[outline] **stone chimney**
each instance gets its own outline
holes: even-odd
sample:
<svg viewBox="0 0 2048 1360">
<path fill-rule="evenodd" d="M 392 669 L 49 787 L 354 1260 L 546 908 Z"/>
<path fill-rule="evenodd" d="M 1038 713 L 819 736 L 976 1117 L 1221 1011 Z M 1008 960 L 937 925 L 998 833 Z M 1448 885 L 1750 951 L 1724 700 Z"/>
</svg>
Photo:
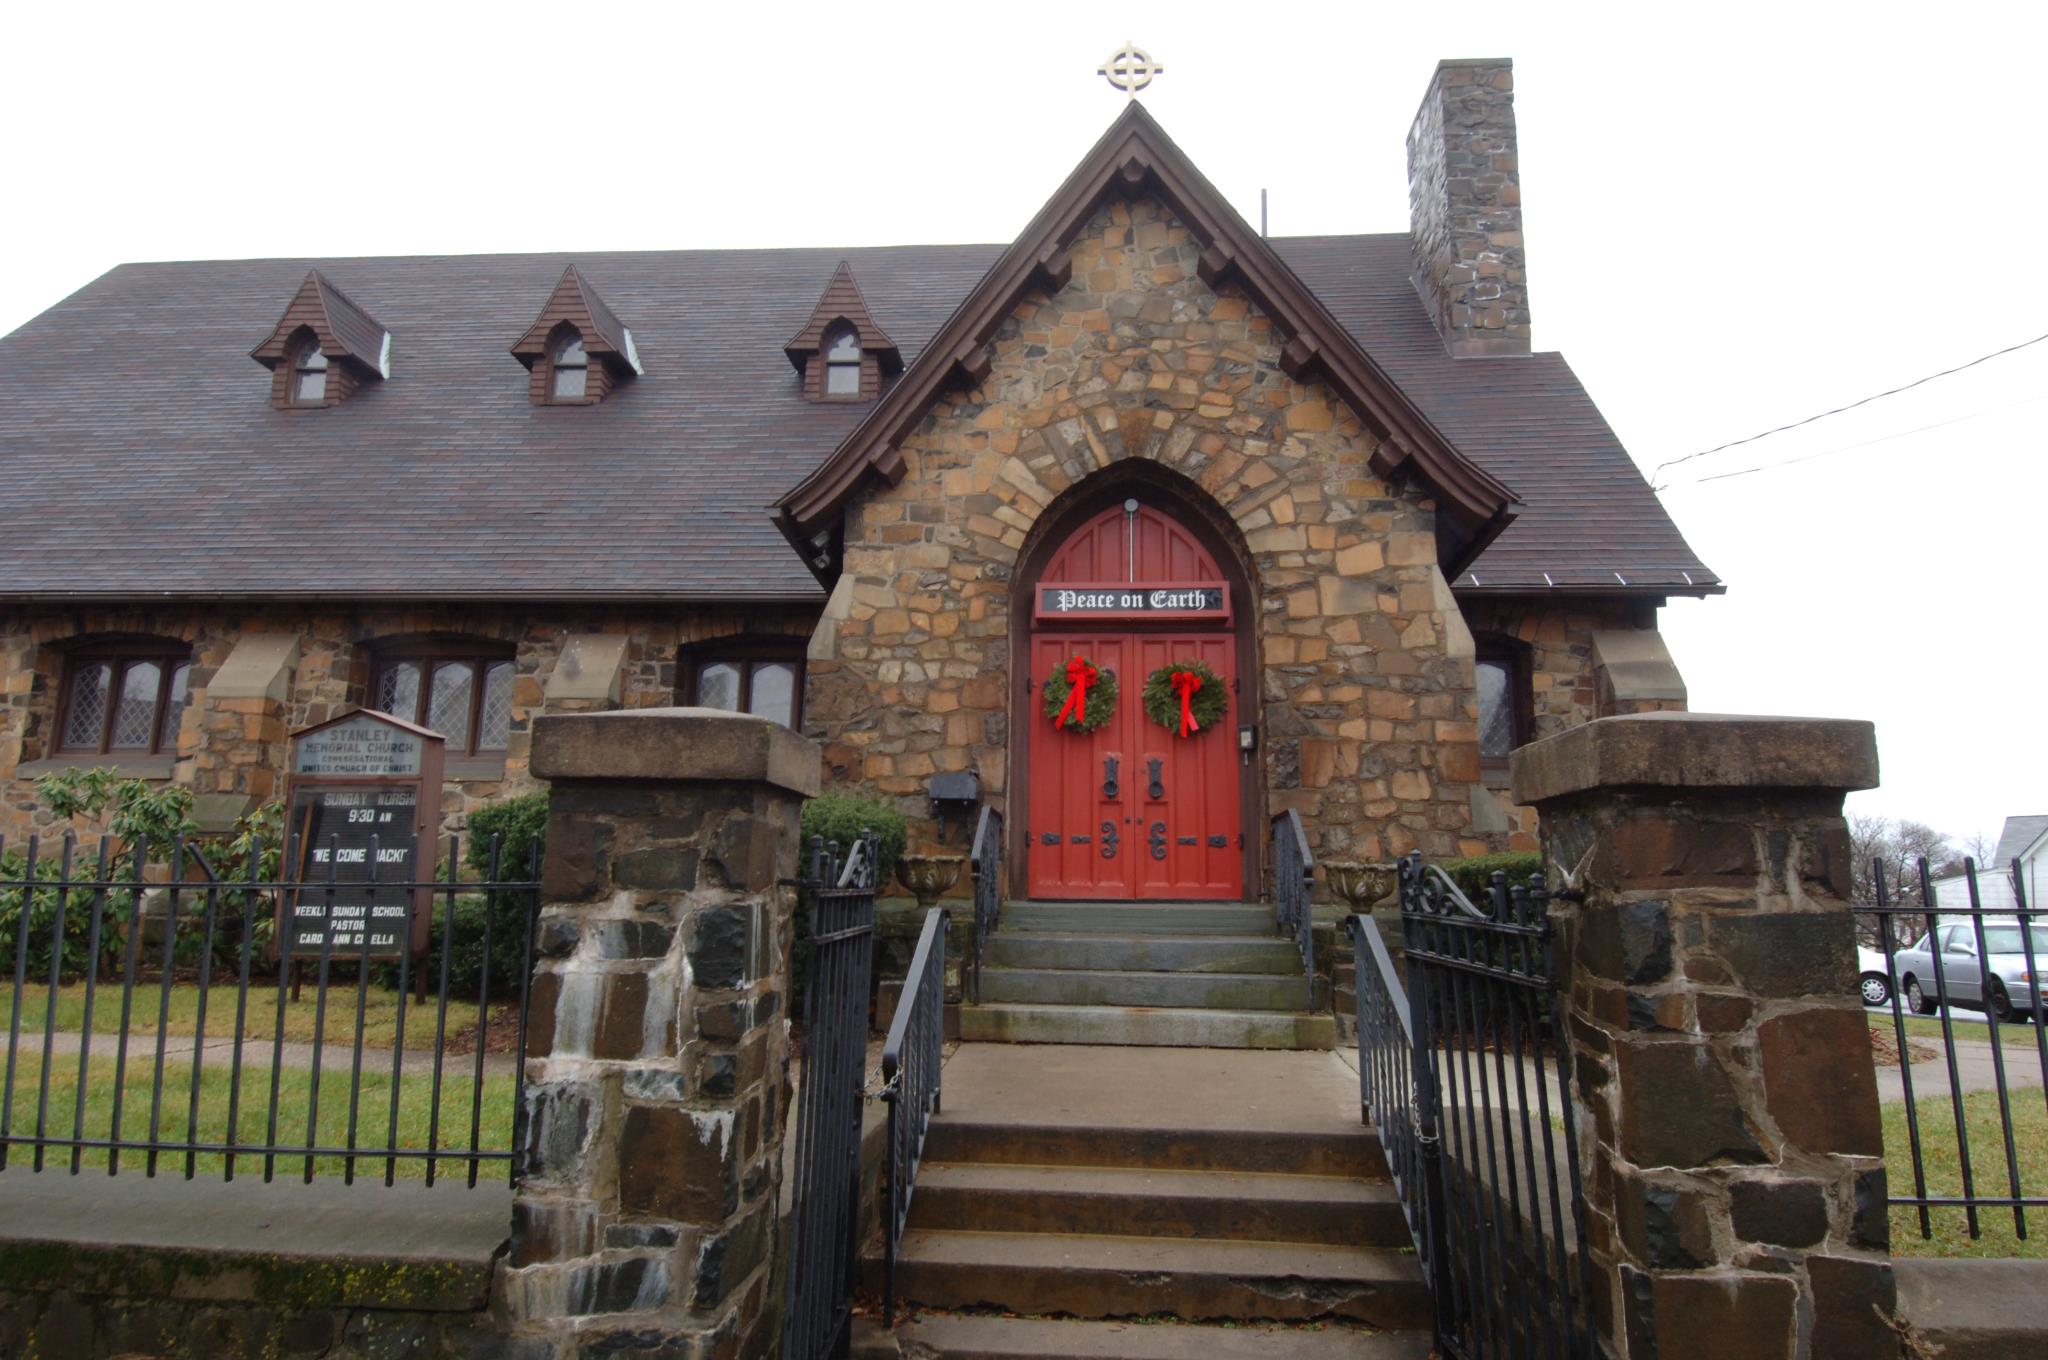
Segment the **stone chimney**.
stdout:
<svg viewBox="0 0 2048 1360">
<path fill-rule="evenodd" d="M 1505 58 L 1448 60 L 1439 63 L 1406 140 L 1411 210 L 1411 256 L 1414 284 L 1451 353 L 1460 357 L 1529 354 L 1531 343 L 1513 102 L 1512 62 Z"/>
</svg>

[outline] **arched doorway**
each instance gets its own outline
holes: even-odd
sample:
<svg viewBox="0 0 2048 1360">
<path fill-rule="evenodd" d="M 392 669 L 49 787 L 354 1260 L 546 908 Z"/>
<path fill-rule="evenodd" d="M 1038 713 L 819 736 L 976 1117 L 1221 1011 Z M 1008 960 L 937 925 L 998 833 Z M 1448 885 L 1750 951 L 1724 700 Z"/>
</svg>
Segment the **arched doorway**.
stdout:
<svg viewBox="0 0 2048 1360">
<path fill-rule="evenodd" d="M 1251 598 L 1245 575 L 1213 526 L 1158 487 L 1118 477 L 1072 505 L 1025 561 L 1017 600 L 1024 671 L 1016 730 L 1022 736 L 1023 888 L 1033 898 L 1081 900 L 1240 900 L 1254 875 L 1246 837 L 1251 762 L 1240 754 L 1239 731 L 1255 722 L 1240 706 L 1241 692 L 1258 693 L 1249 653 Z M 1151 721 L 1144 710 L 1143 687 L 1153 671 L 1192 659 L 1216 674 L 1226 698 L 1224 712 L 1204 729 L 1187 736 Z M 1116 676 L 1120 696 L 1113 717 L 1095 732 L 1056 727 L 1046 712 L 1045 682 L 1077 657 Z"/>
</svg>

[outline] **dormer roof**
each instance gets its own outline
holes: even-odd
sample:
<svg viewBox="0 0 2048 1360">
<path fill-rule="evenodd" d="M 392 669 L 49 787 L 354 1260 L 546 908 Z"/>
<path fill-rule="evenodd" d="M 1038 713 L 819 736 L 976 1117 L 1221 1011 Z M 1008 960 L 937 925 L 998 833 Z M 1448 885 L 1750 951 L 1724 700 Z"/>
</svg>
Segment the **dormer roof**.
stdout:
<svg viewBox="0 0 2048 1360">
<path fill-rule="evenodd" d="M 312 330 L 326 357 L 351 360 L 365 377 L 389 377 L 391 333 L 346 295 L 318 269 L 310 271 L 269 336 L 250 352 L 253 359 L 274 370 L 288 359 L 292 338 L 303 328 Z"/>
<path fill-rule="evenodd" d="M 875 355 L 885 372 L 892 374 L 901 370 L 902 362 L 897 346 L 874 320 L 847 261 L 841 259 L 807 322 L 783 347 L 795 369 L 803 373 L 809 359 L 820 351 L 829 332 L 842 322 L 852 327 L 863 352 Z"/>
<path fill-rule="evenodd" d="M 546 353 L 549 337 L 565 321 L 580 331 L 587 354 L 604 359 L 615 372 L 645 373 L 630 332 L 596 290 L 573 265 L 568 265 L 533 325 L 511 346 L 511 353 L 530 370 Z"/>
</svg>

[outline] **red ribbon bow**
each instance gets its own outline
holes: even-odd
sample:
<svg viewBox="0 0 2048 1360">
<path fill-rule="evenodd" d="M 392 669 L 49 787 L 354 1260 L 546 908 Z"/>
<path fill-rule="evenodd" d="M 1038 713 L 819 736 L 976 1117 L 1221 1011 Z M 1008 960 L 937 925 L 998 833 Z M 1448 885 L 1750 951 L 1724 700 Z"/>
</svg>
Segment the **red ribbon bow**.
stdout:
<svg viewBox="0 0 2048 1360">
<path fill-rule="evenodd" d="M 1192 713 L 1191 699 L 1204 683 L 1198 674 L 1187 671 L 1174 671 L 1170 678 L 1171 687 L 1180 696 L 1181 712 L 1179 735 L 1183 737 L 1200 730 L 1199 725 Z"/>
<path fill-rule="evenodd" d="M 1085 716 L 1087 686 L 1097 680 L 1098 671 L 1077 654 L 1065 666 L 1065 676 L 1071 687 L 1067 700 L 1055 719 L 1055 728 L 1082 722 Z"/>
</svg>

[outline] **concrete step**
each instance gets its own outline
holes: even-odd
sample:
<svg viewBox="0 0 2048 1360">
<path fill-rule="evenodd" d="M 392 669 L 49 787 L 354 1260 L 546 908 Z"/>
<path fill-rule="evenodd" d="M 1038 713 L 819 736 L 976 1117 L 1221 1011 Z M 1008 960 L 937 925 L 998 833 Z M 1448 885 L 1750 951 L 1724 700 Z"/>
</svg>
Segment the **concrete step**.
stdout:
<svg viewBox="0 0 2048 1360">
<path fill-rule="evenodd" d="M 1269 934 L 1277 929 L 1272 907 L 1256 904 L 1222 903 L 1040 902 L 1007 902 L 1000 911 L 999 930 L 1071 933 L 1141 934 Z"/>
<path fill-rule="evenodd" d="M 948 1109 L 931 1122 L 924 1153 L 927 1162 L 1061 1168 L 1122 1168 L 1146 1171 L 1208 1171 L 1232 1173 L 1272 1173 L 1310 1177 L 1341 1177 L 1384 1182 L 1389 1174 L 1379 1138 L 1371 1127 L 1348 1125 L 1340 1129 L 1298 1130 L 1281 1124 L 1268 1128 L 1116 1127 L 1093 1122 L 1062 1125 L 973 1120 Z"/>
<path fill-rule="evenodd" d="M 1431 1345 L 1428 1331 L 1385 1332 L 1332 1325 L 1311 1329 L 935 1315 L 900 1324 L 893 1339 L 867 1318 L 856 1321 L 856 1360 L 889 1360 L 912 1355 L 939 1360 L 982 1356 L 989 1360 L 1280 1360 L 1427 1360 Z"/>
<path fill-rule="evenodd" d="M 1117 935 L 1089 933 L 1015 932 L 1000 930 L 990 938 L 986 961 L 989 967 L 1129 971 L 1248 973 L 1301 976 L 1302 968 L 1299 947 L 1268 932 L 1243 935 Z"/>
<path fill-rule="evenodd" d="M 1069 1234 L 910 1231 L 904 1238 L 897 1262 L 897 1296 L 914 1304 L 946 1308 L 992 1307 L 1025 1314 L 1105 1318 L 1164 1313 L 1185 1320 L 1289 1320 L 1336 1317 L 1390 1329 L 1427 1326 L 1429 1298 L 1412 1255 L 1345 1246 Z M 865 1262 L 870 1288 L 879 1286 L 879 1261 Z"/>
<path fill-rule="evenodd" d="M 1306 1004 L 1307 990 L 1302 978 L 1254 973 L 1130 971 L 990 968 L 983 973 L 981 997 L 984 1003 L 1167 1007 L 1186 1007 L 1221 1010 L 1300 1011 Z"/>
<path fill-rule="evenodd" d="M 1411 1242 L 1396 1191 L 1389 1182 L 1327 1176 L 1092 1167 L 937 1163 L 927 1159 L 918 1173 L 910 1220 L 912 1229 L 1091 1234 L 1312 1243 L 1400 1249 Z"/>
<path fill-rule="evenodd" d="M 985 1004 L 960 1008 L 961 1040 L 982 1042 L 1250 1049 L 1331 1049 L 1336 1041 L 1332 1015 L 1186 1008 L 1134 1009 L 1102 1005 Z"/>
</svg>

